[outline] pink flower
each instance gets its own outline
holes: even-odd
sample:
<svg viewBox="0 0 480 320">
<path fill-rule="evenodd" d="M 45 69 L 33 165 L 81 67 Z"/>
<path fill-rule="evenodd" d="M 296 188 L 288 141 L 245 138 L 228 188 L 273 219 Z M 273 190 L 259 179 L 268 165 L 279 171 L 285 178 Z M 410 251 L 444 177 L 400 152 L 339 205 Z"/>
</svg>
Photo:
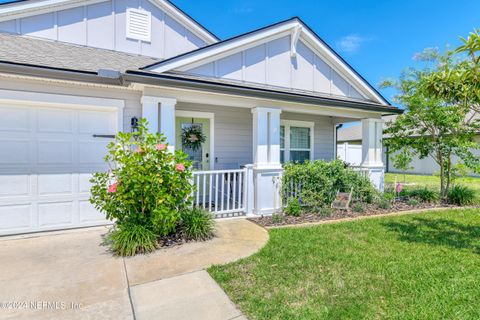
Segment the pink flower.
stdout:
<svg viewBox="0 0 480 320">
<path fill-rule="evenodd" d="M 397 183 L 396 188 L 396 192 L 399 193 L 402 191 L 403 187 L 401 183 Z"/>
<path fill-rule="evenodd" d="M 143 151 L 141 147 L 139 147 L 134 151 L 137 153 L 142 153 Z"/>
<path fill-rule="evenodd" d="M 161 151 L 166 149 L 168 147 L 164 144 L 157 144 L 156 146 L 156 150 Z"/>
<path fill-rule="evenodd" d="M 176 170 L 181 172 L 185 171 L 185 167 L 184 164 L 176 164 Z"/>
<path fill-rule="evenodd" d="M 108 187 L 107 193 L 115 193 L 117 191 L 118 183 L 114 182 L 116 183 L 114 183 Z"/>
</svg>

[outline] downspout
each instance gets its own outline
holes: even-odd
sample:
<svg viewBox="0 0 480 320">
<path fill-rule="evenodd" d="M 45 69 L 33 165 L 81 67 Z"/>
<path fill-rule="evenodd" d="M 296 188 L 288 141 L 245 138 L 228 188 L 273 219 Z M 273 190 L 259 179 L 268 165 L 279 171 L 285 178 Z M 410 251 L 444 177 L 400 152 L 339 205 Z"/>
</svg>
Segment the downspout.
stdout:
<svg viewBox="0 0 480 320">
<path fill-rule="evenodd" d="M 343 124 L 337 124 L 335 127 L 335 140 L 334 155 L 334 159 L 337 159 L 338 155 L 338 130 L 343 127 Z"/>
</svg>

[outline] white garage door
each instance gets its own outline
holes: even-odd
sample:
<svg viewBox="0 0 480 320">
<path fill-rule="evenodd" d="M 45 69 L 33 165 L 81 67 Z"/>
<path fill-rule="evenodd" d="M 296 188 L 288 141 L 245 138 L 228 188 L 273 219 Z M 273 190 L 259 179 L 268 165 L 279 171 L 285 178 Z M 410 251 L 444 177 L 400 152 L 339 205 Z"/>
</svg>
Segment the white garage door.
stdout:
<svg viewBox="0 0 480 320">
<path fill-rule="evenodd" d="M 0 235 L 24 233 L 99 225 L 107 223 L 104 215 L 94 209 L 89 202 L 89 180 L 92 172 L 103 171 L 107 168 L 103 159 L 106 152 L 106 146 L 112 138 L 99 138 L 92 135 L 114 135 L 117 129 L 117 117 L 115 111 L 20 106 L 0 105 Z"/>
</svg>

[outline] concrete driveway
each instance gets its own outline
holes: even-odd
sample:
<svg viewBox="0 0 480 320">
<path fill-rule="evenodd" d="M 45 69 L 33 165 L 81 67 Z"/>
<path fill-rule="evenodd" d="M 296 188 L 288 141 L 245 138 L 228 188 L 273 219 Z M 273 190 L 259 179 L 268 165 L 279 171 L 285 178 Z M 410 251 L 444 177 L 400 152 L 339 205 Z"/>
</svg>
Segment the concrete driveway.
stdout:
<svg viewBox="0 0 480 320">
<path fill-rule="evenodd" d="M 190 243 L 182 246 L 159 250 L 153 254 L 127 258 L 113 257 L 106 247 L 100 245 L 107 228 L 86 229 L 24 238 L 4 238 L 0 240 L 0 319 L 216 319 L 223 320 L 244 318 L 241 313 L 204 269 L 213 264 L 227 263 L 252 254 L 260 249 L 268 239 L 268 232 L 245 219 L 221 221 L 217 223 L 217 238 L 206 242 Z"/>
</svg>

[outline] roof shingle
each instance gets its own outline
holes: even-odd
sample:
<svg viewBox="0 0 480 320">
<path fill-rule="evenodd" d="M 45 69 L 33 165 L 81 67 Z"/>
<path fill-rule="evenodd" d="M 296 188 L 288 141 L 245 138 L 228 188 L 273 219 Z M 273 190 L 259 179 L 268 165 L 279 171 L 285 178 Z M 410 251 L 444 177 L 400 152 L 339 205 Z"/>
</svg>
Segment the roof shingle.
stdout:
<svg viewBox="0 0 480 320">
<path fill-rule="evenodd" d="M 66 43 L 55 41 L 5 33 L 0 33 L 0 61 L 44 66 L 56 68 L 95 72 L 101 69 L 107 69 L 121 72 L 138 69 L 146 65 L 161 61 L 150 57 L 131 54 L 121 52 Z"/>
</svg>

